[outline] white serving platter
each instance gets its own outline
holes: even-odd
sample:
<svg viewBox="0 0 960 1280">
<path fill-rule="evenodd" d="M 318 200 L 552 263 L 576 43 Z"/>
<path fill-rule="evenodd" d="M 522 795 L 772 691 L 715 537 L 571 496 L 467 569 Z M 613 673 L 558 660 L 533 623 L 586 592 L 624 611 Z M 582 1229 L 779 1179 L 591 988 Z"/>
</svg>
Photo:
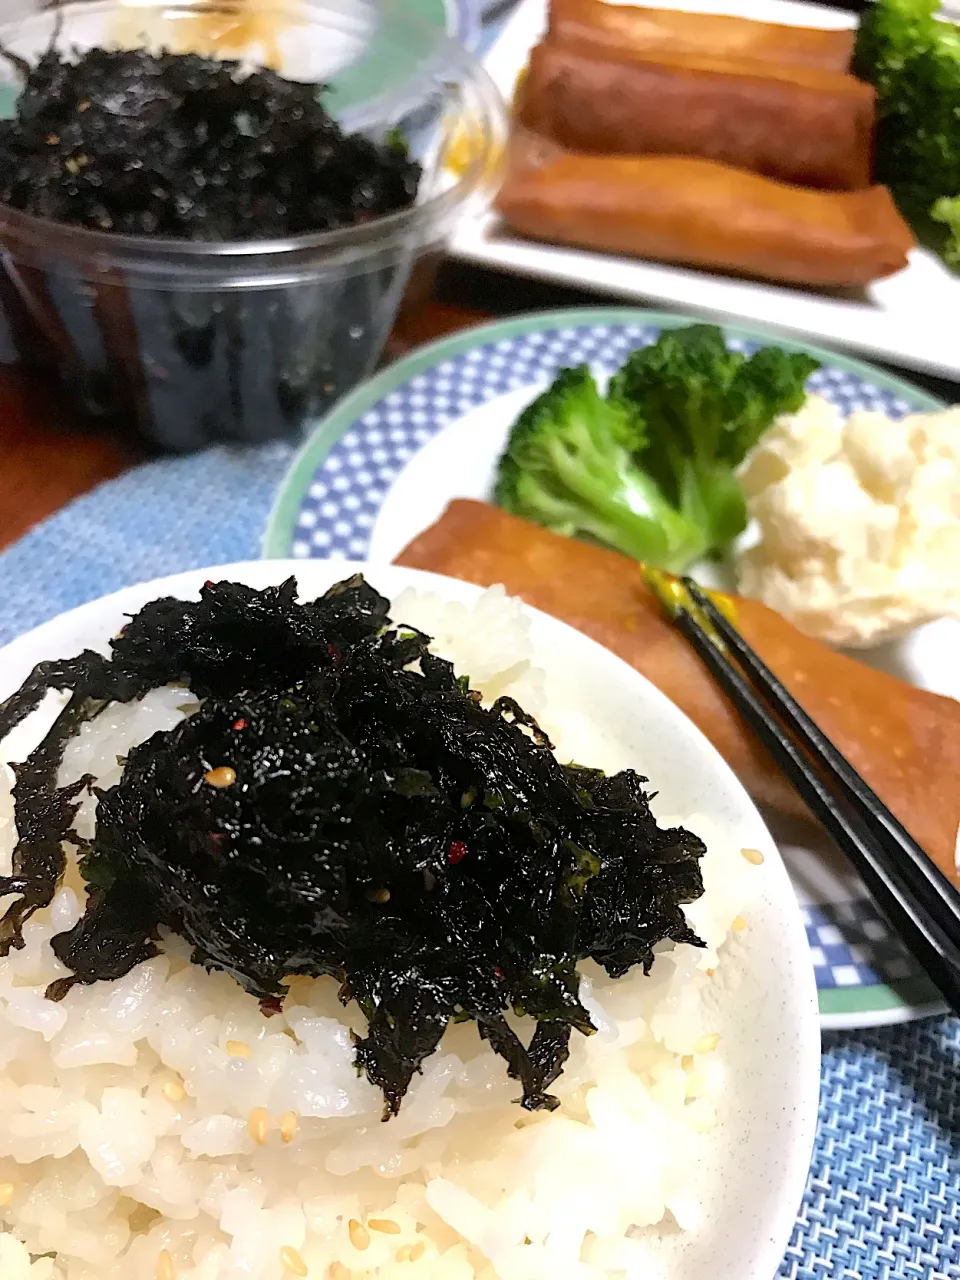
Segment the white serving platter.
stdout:
<svg viewBox="0 0 960 1280">
<path fill-rule="evenodd" d="M 955 319 L 960 311 L 960 279 L 928 250 L 914 249 L 906 269 L 861 291 L 821 291 L 725 276 L 708 271 L 534 242 L 509 231 L 493 212 L 480 221 L 463 224 L 448 246 L 454 257 L 488 267 L 676 308 L 713 318 L 723 317 L 761 323 L 785 334 L 802 335 L 897 364 L 960 379 L 960 340 Z M 855 26 L 856 16 L 838 9 L 786 0 L 657 0 L 658 6 L 705 12 L 726 13 L 785 24 L 837 29 Z M 522 0 L 484 60 L 488 71 L 508 100 L 530 50 L 545 30 L 547 0 Z"/>
</svg>

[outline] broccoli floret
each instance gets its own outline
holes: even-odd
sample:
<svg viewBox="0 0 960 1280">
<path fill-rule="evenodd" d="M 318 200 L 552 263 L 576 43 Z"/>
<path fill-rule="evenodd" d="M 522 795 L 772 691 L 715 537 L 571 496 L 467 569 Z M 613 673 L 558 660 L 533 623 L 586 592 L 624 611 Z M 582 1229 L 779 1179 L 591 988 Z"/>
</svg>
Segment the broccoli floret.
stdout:
<svg viewBox="0 0 960 1280">
<path fill-rule="evenodd" d="M 804 401 L 806 377 L 819 366 L 811 358 L 770 347 L 749 358 L 727 349 L 721 329 L 699 325 L 664 333 L 654 346 L 635 352 L 611 382 L 609 396 L 603 398 L 587 366 L 562 370 L 553 385 L 527 408 L 515 424 L 500 464 L 495 497 L 502 508 L 566 536 L 589 536 L 652 566 L 678 572 L 705 554 L 722 548 L 746 527 L 746 504 L 734 471 L 777 414 L 796 411 Z"/>
<path fill-rule="evenodd" d="M 588 366 L 561 370 L 555 382 L 524 411 L 515 424 L 500 462 L 495 497 L 500 507 L 566 536 L 586 535 L 639 560 L 678 571 L 705 550 L 703 531 L 673 508 L 650 477 L 638 468 L 631 455 L 643 446 L 642 424 L 630 407 L 603 398 Z"/>
<path fill-rule="evenodd" d="M 661 492 L 686 520 L 700 527 L 707 550 L 719 550 L 745 529 L 747 521 L 746 499 L 734 472 L 777 415 L 798 411 L 804 401 L 806 378 L 820 366 L 806 354 L 789 353 L 775 347 L 763 348 L 750 357 L 728 349 L 721 330 L 715 326 L 696 325 L 663 333 L 655 345 L 634 352 L 611 382 L 610 398 L 644 422 L 643 439 L 634 456 L 643 471 L 654 478 Z"/>
<path fill-rule="evenodd" d="M 951 267 L 960 268 L 960 195 L 952 198 L 942 197 L 935 202 L 931 211 L 931 215 L 935 222 L 943 224 L 948 228 L 948 234 L 941 250 L 945 260 Z"/>
<path fill-rule="evenodd" d="M 876 175 L 889 186 L 902 212 L 919 237 L 941 250 L 948 261 L 960 264 L 960 217 L 950 209 L 960 196 L 960 33 L 952 23 L 937 21 L 938 0 L 878 0 L 866 7 L 860 22 L 853 60 L 853 72 L 874 85 L 878 94 L 877 112 Z"/>
</svg>

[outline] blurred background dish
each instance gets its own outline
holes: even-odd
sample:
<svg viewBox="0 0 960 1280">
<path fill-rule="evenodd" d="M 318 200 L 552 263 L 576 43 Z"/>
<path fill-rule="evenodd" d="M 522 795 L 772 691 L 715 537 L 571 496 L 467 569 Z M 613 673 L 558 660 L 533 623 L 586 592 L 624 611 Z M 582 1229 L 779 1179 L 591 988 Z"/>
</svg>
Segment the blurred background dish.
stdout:
<svg viewBox="0 0 960 1280">
<path fill-rule="evenodd" d="M 5 248 L 2 303 L 12 340 L 24 365 L 56 376 L 85 412 L 163 449 L 184 451 L 227 440 L 249 443 L 292 436 L 371 370 L 380 354 L 414 261 L 491 198 L 503 143 L 503 104 L 482 69 L 439 25 L 366 0 L 273 0 L 258 6 L 258 23 L 227 42 L 228 57 L 240 58 L 244 32 L 251 38 L 242 56 L 279 66 L 292 79 L 329 82 L 329 107 L 346 134 L 356 132 L 385 148 L 400 136 L 423 171 L 414 205 L 337 229 L 246 240 L 163 238 L 72 226 L 7 206 L 0 208 L 0 238 Z M 131 48 L 200 47 L 216 52 L 208 22 L 237 14 L 233 0 L 184 0 L 172 5 L 88 0 L 0 27 L 0 40 L 13 56 L 32 62 L 47 48 L 60 22 L 59 48 L 87 50 L 106 40 Z M 448 163 L 456 147 L 456 173 Z M 13 92 L 14 66 L 6 71 Z"/>
<path fill-rule="evenodd" d="M 532 277 L 589 287 L 597 291 L 665 304 L 698 314 L 761 323 L 784 333 L 801 334 L 907 366 L 951 377 L 960 377 L 960 349 L 945 318 L 955 313 L 960 297 L 960 281 L 936 254 L 925 248 L 912 249 L 906 268 L 854 288 L 854 281 L 871 277 L 851 275 L 848 288 L 814 288 L 724 274 L 719 271 L 630 257 L 616 251 L 617 236 L 609 237 L 610 254 L 566 244 L 546 244 L 513 231 L 493 212 L 470 227 L 456 232 L 450 251 L 463 260 Z M 669 1 L 660 8 L 694 10 L 804 27 L 851 31 L 858 23 L 855 12 L 786 0 L 705 0 L 671 5 Z M 547 0 L 522 0 L 484 61 L 494 80 L 509 99 L 530 51 L 546 30 Z M 596 227 L 615 196 L 599 196 L 596 178 L 583 175 L 584 188 L 592 191 L 589 222 Z M 794 238 L 806 220 L 827 216 L 812 207 L 802 217 L 794 200 L 796 222 L 782 232 Z M 713 196 L 729 208 L 753 194 L 725 190 Z M 556 216 L 560 222 L 574 187 L 557 200 Z M 680 207 L 671 216 L 675 227 L 688 214 Z M 885 268 L 875 267 L 874 275 L 893 270 L 894 257 Z M 791 212 L 784 191 L 782 209 Z M 659 256 L 671 256 L 670 245 Z M 709 267 L 710 257 L 698 259 Z"/>
</svg>

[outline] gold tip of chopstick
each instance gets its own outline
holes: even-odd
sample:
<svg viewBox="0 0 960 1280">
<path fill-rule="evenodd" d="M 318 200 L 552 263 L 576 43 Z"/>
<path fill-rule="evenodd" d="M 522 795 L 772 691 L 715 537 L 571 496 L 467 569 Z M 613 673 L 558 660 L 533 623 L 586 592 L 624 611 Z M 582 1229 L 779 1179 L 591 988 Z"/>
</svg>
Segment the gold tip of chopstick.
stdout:
<svg viewBox="0 0 960 1280">
<path fill-rule="evenodd" d="M 694 606 L 682 581 L 673 575 L 649 565 L 643 564 L 640 568 L 642 578 L 669 614 L 675 619 L 683 609 L 692 613 Z"/>
<path fill-rule="evenodd" d="M 682 578 L 648 565 L 641 565 L 641 577 L 672 619 L 676 620 L 682 613 L 688 614 L 710 637 L 712 641 L 722 647 L 722 643 L 707 615 L 688 588 L 693 587 L 695 591 L 708 598 L 722 616 L 736 626 L 736 607 L 733 598 L 723 593 L 706 589 L 689 578 Z"/>
</svg>

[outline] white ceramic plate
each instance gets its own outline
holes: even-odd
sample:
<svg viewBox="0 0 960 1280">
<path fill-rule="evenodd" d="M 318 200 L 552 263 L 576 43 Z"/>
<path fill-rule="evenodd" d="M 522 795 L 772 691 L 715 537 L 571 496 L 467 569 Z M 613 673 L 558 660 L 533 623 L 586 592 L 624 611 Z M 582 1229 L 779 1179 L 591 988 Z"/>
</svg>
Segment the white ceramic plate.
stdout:
<svg viewBox="0 0 960 1280">
<path fill-rule="evenodd" d="M 280 489 L 265 541 L 266 556 L 392 560 L 415 535 L 439 518 L 453 497 L 490 500 L 497 461 L 516 415 L 562 366 L 590 361 L 599 377 L 611 374 L 632 349 L 653 341 L 663 327 L 685 323 L 683 318 L 636 310 L 606 308 L 535 314 L 498 322 L 431 344 L 389 367 L 340 403 L 305 444 Z M 866 1026 L 907 1020 L 939 1010 L 939 997 L 889 931 L 860 882 L 832 847 L 812 848 L 808 832 L 776 831 L 804 913 L 819 991 L 823 1026 Z M 783 343 L 812 355 L 823 364 L 809 384 L 845 412 L 870 407 L 894 415 L 943 407 L 931 396 L 870 366 L 804 344 Z M 905 680 L 947 696 L 960 697 L 960 670 L 956 661 L 960 622 L 945 620 L 920 629 L 898 643 L 865 658 Z M 728 343 L 744 350 L 779 340 L 766 332 L 724 326 Z"/>
<path fill-rule="evenodd" d="M 960 347 L 952 319 L 960 308 L 960 279 L 928 250 L 913 250 L 907 269 L 862 291 L 824 292 L 722 276 L 706 271 L 538 243 L 515 235 L 492 213 L 481 222 L 466 223 L 451 241 L 450 252 L 462 259 L 532 277 L 544 278 L 651 303 L 663 303 L 702 315 L 759 322 L 782 331 L 823 340 L 898 363 L 952 377 L 960 377 Z M 655 0 L 660 7 L 731 14 L 785 24 L 835 29 L 855 27 L 854 14 L 790 0 Z M 522 0 L 484 60 L 488 72 L 508 100 L 530 50 L 545 29 L 547 0 Z"/>
<path fill-rule="evenodd" d="M 767 1280 L 779 1266 L 803 1191 L 813 1140 L 819 1093 L 819 1037 L 815 988 L 802 924 L 786 872 L 764 823 L 736 778 L 705 738 L 662 694 L 613 654 L 562 623 L 531 610 L 534 650 L 547 675 L 547 694 L 560 699 L 573 724 L 584 722 L 607 749 L 654 775 L 660 813 L 707 812 L 723 823 L 737 844 L 762 849 L 766 860 L 758 870 L 759 896 L 750 913 L 750 928 L 738 937 L 727 961 L 730 979 L 717 988 L 718 1029 L 724 1046 L 727 1083 L 716 1141 L 698 1172 L 706 1211 L 700 1231 L 662 1235 L 672 1280 Z M 127 616 L 163 594 L 194 598 L 205 579 L 237 580 L 262 589 L 296 573 L 304 597 L 312 597 L 363 566 L 334 562 L 273 561 L 196 571 L 123 591 L 60 616 L 0 651 L 0 699 L 14 690 L 38 660 L 72 655 L 85 647 L 104 649 Z M 452 580 L 389 566 L 366 568 L 371 584 L 393 598 L 406 586 L 429 588 L 452 600 L 471 601 L 479 589 Z"/>
</svg>

